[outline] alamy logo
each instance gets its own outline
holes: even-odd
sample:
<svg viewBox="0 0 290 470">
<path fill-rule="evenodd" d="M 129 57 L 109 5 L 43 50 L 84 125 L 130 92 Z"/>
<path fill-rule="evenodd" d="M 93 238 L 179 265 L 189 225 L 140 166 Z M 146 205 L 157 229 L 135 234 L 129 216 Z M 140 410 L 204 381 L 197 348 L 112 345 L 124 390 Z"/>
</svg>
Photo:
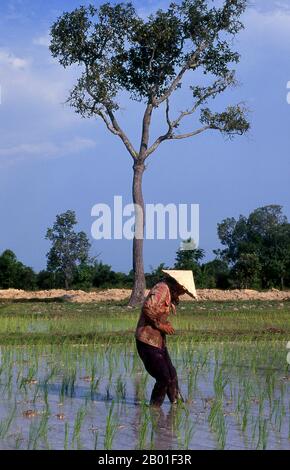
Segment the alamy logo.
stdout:
<svg viewBox="0 0 290 470">
<path fill-rule="evenodd" d="M 199 239 L 199 204 L 178 204 L 170 203 L 166 205 L 160 203 L 156 204 L 146 204 L 144 212 L 145 220 L 143 221 L 143 212 L 141 207 L 136 204 L 128 204 L 123 206 L 122 196 L 114 196 L 113 211 L 109 205 L 103 203 L 95 204 L 92 208 L 91 215 L 97 219 L 92 223 L 91 231 L 92 237 L 97 240 L 104 239 L 123 239 L 132 240 L 134 236 L 138 239 L 144 238 L 148 240 L 163 240 L 167 239 L 174 240 L 192 240 L 189 242 L 182 242 L 181 247 L 182 250 L 191 250 L 198 247 Z M 144 235 L 143 232 L 143 223 L 144 221 Z"/>
</svg>

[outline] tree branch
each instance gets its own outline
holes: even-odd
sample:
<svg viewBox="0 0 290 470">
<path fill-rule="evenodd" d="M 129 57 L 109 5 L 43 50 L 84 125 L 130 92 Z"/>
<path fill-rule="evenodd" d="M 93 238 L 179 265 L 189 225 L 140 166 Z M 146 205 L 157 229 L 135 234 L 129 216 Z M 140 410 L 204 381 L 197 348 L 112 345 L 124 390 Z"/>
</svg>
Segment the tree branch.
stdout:
<svg viewBox="0 0 290 470">
<path fill-rule="evenodd" d="M 120 126 L 112 110 L 108 105 L 104 103 L 99 103 L 106 108 L 106 113 L 101 107 L 97 107 L 97 102 L 99 101 L 95 95 L 91 90 L 88 78 L 86 80 L 86 90 L 89 95 L 93 98 L 94 104 L 93 108 L 96 113 L 102 118 L 106 125 L 109 131 L 116 135 L 120 137 L 128 151 L 134 160 L 138 155 L 136 150 L 134 148 L 129 139 L 123 130 Z M 89 76 L 88 72 L 88 68 L 86 64 L 86 77 Z"/>
<path fill-rule="evenodd" d="M 179 134 L 173 134 L 168 138 L 171 139 L 181 139 L 191 137 L 199 134 L 207 130 L 213 128 L 209 125 L 206 125 L 194 131 L 188 133 L 177 135 Z"/>
<path fill-rule="evenodd" d="M 198 56 L 205 48 L 207 44 L 206 42 L 203 42 L 193 54 L 191 55 L 178 74 L 161 97 L 157 98 L 154 99 L 153 103 L 154 107 L 157 107 L 168 98 L 175 89 L 180 82 L 185 72 L 189 69 L 194 69 L 198 66 L 198 62 L 197 60 Z"/>
<path fill-rule="evenodd" d="M 168 126 L 168 130 L 166 134 L 160 136 L 156 140 L 146 153 L 146 157 L 153 153 L 160 144 L 163 140 L 180 139 L 193 136 L 198 134 L 210 128 L 214 128 L 220 130 L 222 129 L 207 125 L 197 130 L 192 132 L 179 135 L 177 134 L 173 134 L 173 130 L 179 127 L 180 122 L 185 116 L 192 115 L 197 109 L 205 100 L 211 96 L 218 94 L 225 90 L 232 80 L 233 84 L 234 83 L 232 74 L 224 80 L 218 80 L 212 84 L 212 86 L 205 88 L 205 92 L 201 94 L 196 102 L 192 108 L 184 111 L 180 112 L 179 116 L 173 121 L 170 120 L 169 113 L 169 97 L 166 98 L 166 119 Z"/>
<path fill-rule="evenodd" d="M 168 126 L 169 130 L 170 129 L 172 128 L 172 124 L 170 120 L 169 113 L 169 100 L 167 97 L 166 102 L 166 119 Z"/>
<path fill-rule="evenodd" d="M 116 129 L 112 126 L 108 118 L 105 113 L 104 113 L 102 109 L 97 109 L 96 112 L 104 121 L 109 131 L 113 133 L 114 134 L 119 136 L 119 134 Z"/>
<path fill-rule="evenodd" d="M 129 139 L 118 123 L 116 118 L 112 110 L 108 107 L 106 107 L 106 110 L 109 117 L 114 130 L 117 132 L 113 132 L 120 137 L 128 151 L 132 157 L 133 159 L 137 159 L 138 155 L 136 151 L 131 143 Z"/>
<path fill-rule="evenodd" d="M 156 150 L 156 149 L 163 141 L 168 140 L 176 140 L 194 136 L 199 134 L 209 129 L 213 128 L 213 127 L 209 125 L 205 125 L 205 126 L 188 133 L 177 135 L 179 134 L 174 134 L 172 133 L 172 129 L 169 129 L 167 133 L 163 135 L 158 137 L 148 150 L 146 153 L 146 158 Z"/>
<path fill-rule="evenodd" d="M 139 154 L 141 158 L 141 159 L 146 157 L 147 147 L 148 149 L 149 136 L 149 132 L 151 120 L 152 110 L 153 112 L 153 107 L 151 101 L 147 104 L 144 114 L 142 125 L 142 134 L 141 139 L 140 150 Z"/>
<path fill-rule="evenodd" d="M 169 100 L 170 99 L 166 98 L 166 118 L 168 126 L 168 130 L 166 134 L 159 136 L 151 146 L 146 152 L 145 157 L 146 158 L 152 153 L 153 153 L 160 144 L 162 142 L 165 140 L 169 139 L 172 132 L 172 126 L 169 115 Z"/>
<path fill-rule="evenodd" d="M 196 102 L 192 108 L 188 110 L 181 112 L 178 118 L 171 123 L 171 126 L 174 128 L 178 127 L 182 119 L 186 116 L 193 114 L 202 103 L 210 97 L 218 94 L 222 92 L 231 84 L 235 84 L 233 74 L 231 74 L 224 79 L 220 79 L 216 81 L 210 86 L 203 89 L 205 90 L 204 94 L 201 94 Z"/>
</svg>

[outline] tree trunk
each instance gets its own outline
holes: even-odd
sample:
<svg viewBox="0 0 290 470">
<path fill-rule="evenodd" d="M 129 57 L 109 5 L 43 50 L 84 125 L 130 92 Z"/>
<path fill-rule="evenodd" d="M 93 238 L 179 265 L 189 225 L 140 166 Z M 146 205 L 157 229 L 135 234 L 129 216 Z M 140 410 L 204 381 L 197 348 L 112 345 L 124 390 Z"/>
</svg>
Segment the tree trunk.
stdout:
<svg viewBox="0 0 290 470">
<path fill-rule="evenodd" d="M 145 218 L 144 203 L 142 191 L 142 179 L 145 168 L 144 162 L 139 160 L 134 163 L 133 168 L 134 173 L 133 178 L 133 184 L 132 188 L 133 202 L 138 207 L 135 207 L 135 233 L 133 241 L 133 261 L 134 281 L 133 288 L 129 302 L 129 306 L 135 306 L 141 304 L 144 298 L 144 293 L 146 285 L 145 280 L 143 258 L 143 246 L 144 230 Z"/>
<path fill-rule="evenodd" d="M 67 277 L 65 274 L 65 289 L 68 290 L 69 290 L 69 282 Z"/>
</svg>

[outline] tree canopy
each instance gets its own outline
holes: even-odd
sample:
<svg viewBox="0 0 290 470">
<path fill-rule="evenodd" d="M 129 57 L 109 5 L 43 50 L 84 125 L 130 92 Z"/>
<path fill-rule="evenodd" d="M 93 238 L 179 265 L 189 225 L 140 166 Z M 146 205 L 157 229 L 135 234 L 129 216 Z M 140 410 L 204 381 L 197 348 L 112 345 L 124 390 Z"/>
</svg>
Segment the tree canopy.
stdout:
<svg viewBox="0 0 290 470">
<path fill-rule="evenodd" d="M 236 278 L 240 280 L 239 285 L 244 287 L 249 285 L 254 286 L 266 287 L 279 286 L 283 288 L 286 278 L 289 283 L 290 275 L 290 225 L 282 211 L 282 207 L 278 205 L 270 205 L 256 209 L 247 217 L 241 215 L 236 221 L 234 218 L 228 218 L 222 221 L 218 226 L 218 234 L 221 242 L 226 248 L 218 252 L 219 256 L 230 264 L 233 268 L 233 272 L 236 273 Z"/>
<path fill-rule="evenodd" d="M 245 117 L 245 107 L 240 103 L 219 113 L 211 111 L 206 105 L 209 98 L 214 98 L 228 87 L 236 84 L 235 73 L 231 66 L 239 61 L 240 56 L 232 47 L 232 39 L 243 27 L 240 18 L 246 7 L 248 0 L 225 0 L 221 7 L 214 7 L 209 0 L 184 0 L 180 4 L 172 3 L 166 11 L 160 9 L 146 19 L 139 17 L 132 3 L 104 4 L 99 7 L 93 5 L 81 7 L 63 14 L 51 27 L 51 53 L 65 67 L 75 64 L 82 67 L 82 72 L 67 101 L 83 116 L 101 116 L 110 131 L 121 138 L 133 158 L 137 158 L 138 154 L 118 123 L 114 113 L 120 108 L 119 93 L 124 90 L 130 93 L 131 99 L 145 102 L 155 108 L 166 102 L 167 106 L 166 116 L 168 127 L 167 133 L 161 136 L 148 148 L 143 148 L 147 156 L 153 152 L 163 140 L 187 137 L 210 128 L 219 130 L 227 135 L 244 133 L 248 130 L 249 124 Z M 201 69 L 205 75 L 214 79 L 209 85 L 196 85 L 195 79 L 190 87 L 192 94 L 192 105 L 172 121 L 169 117 L 169 97 L 175 89 L 181 86 L 184 74 Z M 201 105 L 200 120 L 202 128 L 183 135 L 176 132 L 183 118 L 195 113 Z"/>
<path fill-rule="evenodd" d="M 49 272 L 59 273 L 63 276 L 66 288 L 70 286 L 74 276 L 75 269 L 79 264 L 86 263 L 89 259 L 89 255 L 90 243 L 87 236 L 83 231 L 79 232 L 75 232 L 74 227 L 77 223 L 76 215 L 74 211 L 69 210 L 62 214 L 57 215 L 56 220 L 52 228 L 47 229 L 46 239 L 52 242 L 52 246 L 50 250 L 47 254 L 47 268 Z"/>
<path fill-rule="evenodd" d="M 33 290 L 36 286 L 36 276 L 32 268 L 26 266 L 21 262 L 17 258 L 15 254 L 12 250 L 6 249 L 0 256 L 0 289 L 13 288 L 20 289 Z"/>
</svg>

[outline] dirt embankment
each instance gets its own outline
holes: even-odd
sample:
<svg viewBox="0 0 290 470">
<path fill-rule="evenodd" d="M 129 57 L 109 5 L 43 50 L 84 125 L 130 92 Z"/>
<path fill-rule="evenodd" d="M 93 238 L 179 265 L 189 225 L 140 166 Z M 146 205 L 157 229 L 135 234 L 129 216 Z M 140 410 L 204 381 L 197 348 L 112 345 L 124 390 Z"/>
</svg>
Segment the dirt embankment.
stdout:
<svg viewBox="0 0 290 470">
<path fill-rule="evenodd" d="M 80 290 L 68 290 L 56 289 L 40 291 L 27 291 L 15 289 L 6 289 L 4 290 L 0 290 L 0 301 L 5 299 L 16 300 L 40 299 L 41 300 L 59 298 L 69 301 L 83 303 L 96 302 L 110 300 L 123 300 L 129 297 L 131 291 L 128 289 L 110 289 L 94 292 L 87 292 Z M 285 300 L 290 299 L 290 291 L 281 291 L 274 289 L 262 292 L 248 289 L 238 290 L 229 290 L 227 291 L 215 289 L 198 289 L 197 292 L 198 296 L 198 300 L 220 301 L 233 300 L 267 300 L 271 301 L 276 300 Z M 186 295 L 181 299 L 186 300 L 192 300 L 189 296 Z"/>
</svg>

